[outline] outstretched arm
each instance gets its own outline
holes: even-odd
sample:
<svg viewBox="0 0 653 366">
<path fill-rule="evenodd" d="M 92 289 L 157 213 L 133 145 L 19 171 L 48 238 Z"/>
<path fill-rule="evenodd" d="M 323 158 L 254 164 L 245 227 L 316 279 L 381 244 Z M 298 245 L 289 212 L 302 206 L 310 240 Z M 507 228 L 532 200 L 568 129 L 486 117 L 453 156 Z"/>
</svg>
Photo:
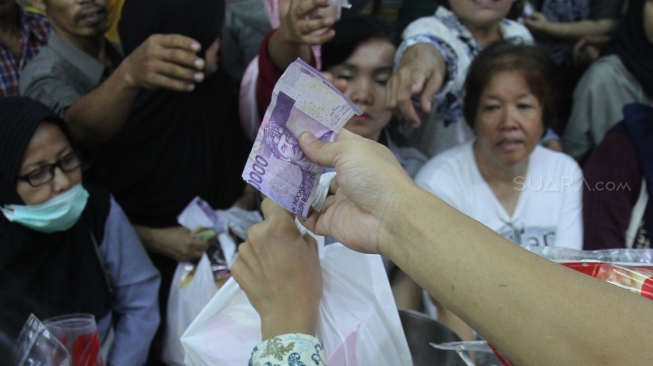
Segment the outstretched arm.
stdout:
<svg viewBox="0 0 653 366">
<path fill-rule="evenodd" d="M 459 212 L 436 197 L 416 186 L 386 148 L 343 130 L 335 143 L 325 143 L 308 134 L 301 135 L 302 148 L 311 159 L 325 166 L 335 167 L 337 173 L 335 194 L 328 197 L 322 212 L 314 212 L 304 224 L 318 234 L 332 236 L 353 249 L 364 252 L 379 253 L 388 257 L 446 307 L 475 329 L 514 363 L 528 365 L 559 365 L 648 364 L 653 357 L 651 326 L 653 315 L 653 302 L 614 286 L 551 262 L 516 246 L 488 228 Z"/>
<path fill-rule="evenodd" d="M 386 103 L 388 108 L 397 110 L 417 128 L 421 123 L 412 101 L 412 95 L 421 94 L 420 99 L 422 110 L 426 113 L 430 113 L 434 97 L 441 88 L 445 80 L 447 67 L 444 58 L 434 45 L 427 43 L 417 43 L 407 48 L 400 60 L 397 69 L 388 82 L 386 96 Z"/>
<path fill-rule="evenodd" d="M 532 32 L 546 35 L 555 38 L 575 42 L 586 36 L 593 36 L 606 34 L 614 29 L 617 24 L 617 20 L 611 19 L 602 19 L 594 20 L 588 19 L 575 22 L 558 23 L 549 21 L 543 13 L 535 12 L 528 18 L 524 18 L 524 23 Z"/>
<path fill-rule="evenodd" d="M 323 44 L 329 40 L 335 35 L 334 31 L 328 28 L 334 23 L 335 18 L 330 16 L 322 17 L 317 14 L 319 9 L 329 7 L 326 0 L 292 0 L 288 12 L 282 19 L 279 29 L 274 33 L 270 39 L 268 49 L 271 57 L 276 67 L 280 70 L 284 70 L 294 61 L 299 57 L 306 62 L 310 62 L 311 54 L 310 46 Z"/>
<path fill-rule="evenodd" d="M 261 318 L 263 342 L 256 346 L 253 351 L 250 364 L 266 364 L 270 361 L 275 364 L 290 364 L 290 356 L 284 360 L 274 358 L 274 353 L 265 351 L 269 348 L 284 349 L 294 357 L 295 364 L 311 363 L 316 364 L 318 359 L 326 360 L 322 346 L 315 336 L 320 302 L 322 294 L 322 271 L 319 261 L 316 241 L 308 235 L 302 237 L 291 214 L 273 201 L 266 199 L 261 206 L 266 220 L 251 227 L 248 233 L 248 240 L 239 247 L 239 256 L 231 268 L 233 276 L 243 290 Z"/>
<path fill-rule="evenodd" d="M 201 82 L 204 78 L 205 61 L 195 55 L 200 48 L 199 43 L 187 37 L 176 35 L 153 35 L 137 48 L 133 53 L 126 57 L 112 75 L 93 91 L 78 99 L 64 111 L 64 117 L 68 121 L 76 139 L 86 146 L 92 147 L 113 137 L 121 130 L 130 112 L 133 102 L 141 88 L 150 89 L 160 87 L 182 92 L 193 91 L 196 82 Z"/>
</svg>

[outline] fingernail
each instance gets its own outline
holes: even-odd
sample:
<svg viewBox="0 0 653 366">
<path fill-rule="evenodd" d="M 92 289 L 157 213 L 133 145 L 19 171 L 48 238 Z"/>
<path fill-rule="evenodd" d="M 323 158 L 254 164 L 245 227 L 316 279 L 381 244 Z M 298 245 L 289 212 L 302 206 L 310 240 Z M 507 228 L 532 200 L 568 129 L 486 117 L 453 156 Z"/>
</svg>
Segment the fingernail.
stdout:
<svg viewBox="0 0 653 366">
<path fill-rule="evenodd" d="M 187 90 L 189 91 L 193 91 L 195 89 L 195 85 L 193 84 L 188 84 L 187 86 Z"/>
<path fill-rule="evenodd" d="M 202 81 L 204 77 L 204 74 L 200 72 L 201 73 L 195 73 L 194 75 L 194 79 L 198 81 Z"/>
<path fill-rule="evenodd" d="M 198 51 L 202 48 L 201 47 L 199 43 L 192 43 L 191 46 L 190 46 L 192 50 L 197 52 Z"/>
<path fill-rule="evenodd" d="M 196 59 L 194 63 L 195 67 L 201 70 L 202 69 L 203 69 L 205 65 L 205 61 L 202 59 Z"/>
<path fill-rule="evenodd" d="M 317 140 L 319 139 L 311 133 L 309 132 L 303 132 L 300 136 L 300 138 L 303 142 L 308 143 L 312 143 Z"/>
</svg>

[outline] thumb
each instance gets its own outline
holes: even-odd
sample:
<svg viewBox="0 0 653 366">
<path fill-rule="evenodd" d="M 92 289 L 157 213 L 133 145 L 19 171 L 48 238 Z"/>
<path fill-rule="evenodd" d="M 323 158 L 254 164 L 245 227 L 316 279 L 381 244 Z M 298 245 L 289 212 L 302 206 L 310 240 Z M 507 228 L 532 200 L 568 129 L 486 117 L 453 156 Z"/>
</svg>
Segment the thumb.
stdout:
<svg viewBox="0 0 653 366">
<path fill-rule="evenodd" d="M 335 142 L 325 142 L 320 140 L 310 132 L 303 132 L 299 137 L 300 146 L 308 158 L 312 161 L 320 165 L 327 167 L 335 167 L 336 162 L 340 154 L 343 153 L 343 141 L 349 139 L 357 137 L 357 135 L 347 130 L 343 129 L 339 133 Z"/>
</svg>

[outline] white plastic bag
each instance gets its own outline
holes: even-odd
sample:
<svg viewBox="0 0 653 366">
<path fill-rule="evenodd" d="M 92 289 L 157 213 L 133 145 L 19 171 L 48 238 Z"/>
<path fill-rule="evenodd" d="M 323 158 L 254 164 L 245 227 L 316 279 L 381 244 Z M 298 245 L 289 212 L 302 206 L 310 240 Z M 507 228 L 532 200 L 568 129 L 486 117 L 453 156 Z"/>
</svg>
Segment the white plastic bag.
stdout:
<svg viewBox="0 0 653 366">
<path fill-rule="evenodd" d="M 380 256 L 357 253 L 339 244 L 333 244 L 324 248 L 324 255 L 321 261 L 323 278 L 323 295 L 317 329 L 317 336 L 323 343 L 327 357 L 327 365 L 350 366 L 409 366 L 413 364 L 398 314 L 396 306 Z M 241 366 L 247 364 L 254 346 L 261 342 L 260 317 L 232 277 L 227 282 L 187 329 L 181 339 L 186 355 L 185 361 L 187 365 L 228 365 Z"/>
<path fill-rule="evenodd" d="M 205 252 L 200 260 L 194 272 L 192 280 L 183 282 L 186 286 L 182 286 L 182 276 L 187 275 L 184 262 L 179 264 L 175 272 L 168 300 L 167 317 L 167 324 L 163 346 L 162 358 L 168 365 L 177 366 L 184 366 L 184 351 L 180 339 L 182 335 L 204 307 L 218 291 L 213 272 L 208 258 Z"/>
</svg>

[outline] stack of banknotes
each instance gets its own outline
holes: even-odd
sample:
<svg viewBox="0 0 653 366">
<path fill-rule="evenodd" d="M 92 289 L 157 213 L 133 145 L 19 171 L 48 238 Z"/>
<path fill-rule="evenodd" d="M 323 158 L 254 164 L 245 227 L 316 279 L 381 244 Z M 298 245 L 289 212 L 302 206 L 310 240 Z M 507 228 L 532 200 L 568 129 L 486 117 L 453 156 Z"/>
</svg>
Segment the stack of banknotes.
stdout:
<svg viewBox="0 0 653 366">
<path fill-rule="evenodd" d="M 300 147 L 298 140 L 300 134 L 307 131 L 326 142 L 334 141 L 337 134 L 354 114 L 361 115 L 361 111 L 314 68 L 299 59 L 289 66 L 273 89 L 272 100 L 265 114 L 242 176 L 244 180 L 285 208 L 306 219 L 310 207 L 315 199 L 317 188 L 323 167 L 309 160 Z"/>
</svg>

